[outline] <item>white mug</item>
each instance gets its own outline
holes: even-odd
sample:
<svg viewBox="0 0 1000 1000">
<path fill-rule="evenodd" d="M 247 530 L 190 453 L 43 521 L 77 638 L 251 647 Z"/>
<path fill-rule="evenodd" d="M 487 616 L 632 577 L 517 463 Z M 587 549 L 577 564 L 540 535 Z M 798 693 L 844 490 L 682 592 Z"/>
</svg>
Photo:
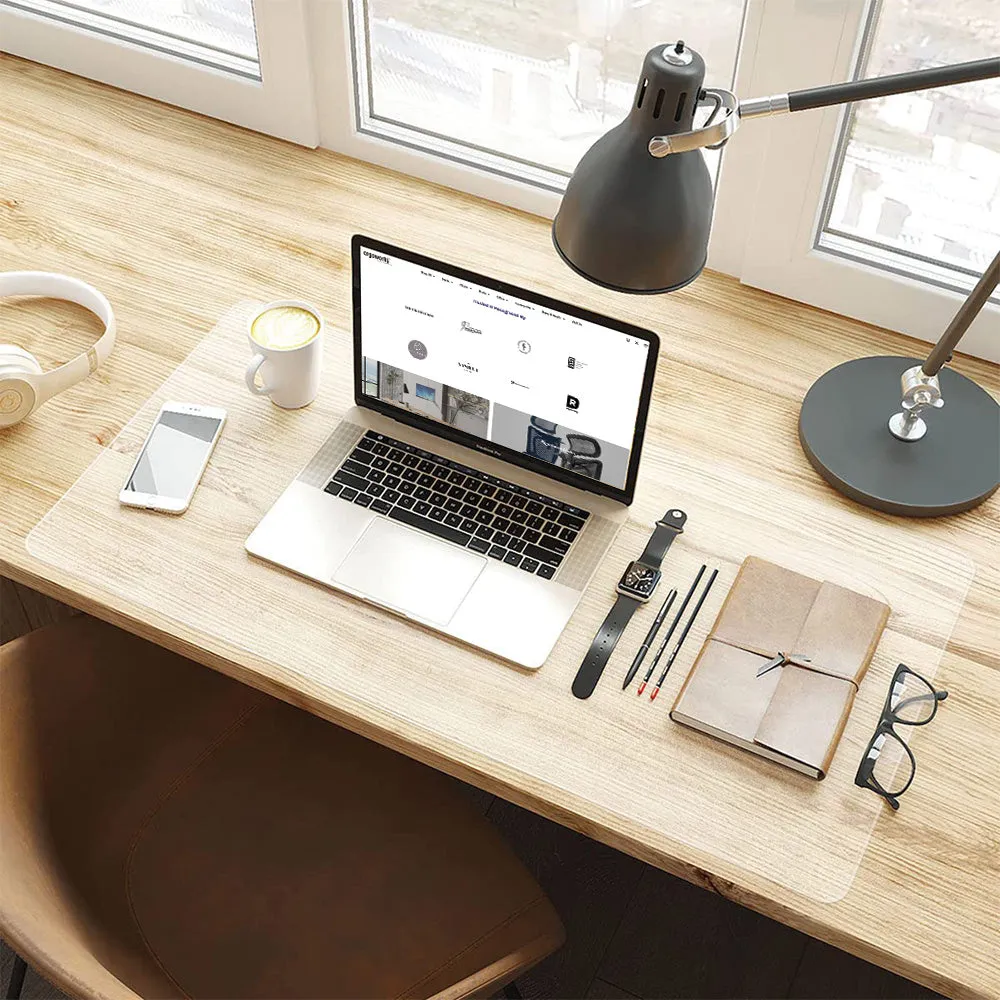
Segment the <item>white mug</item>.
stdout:
<svg viewBox="0 0 1000 1000">
<path fill-rule="evenodd" d="M 276 405 L 288 409 L 304 407 L 313 401 L 318 393 L 322 366 L 323 319 L 315 308 L 300 300 L 279 300 L 268 304 L 255 312 L 248 321 L 247 334 L 253 357 L 246 371 L 246 384 L 252 394 L 269 396 Z M 315 334 L 297 343 L 283 344 L 281 336 L 263 338 L 273 342 L 263 343 L 254 337 L 254 326 L 270 310 L 297 309 L 308 313 L 316 322 Z M 263 384 L 258 385 L 256 379 L 259 370 Z M 308 330 L 298 336 L 308 337 Z"/>
</svg>

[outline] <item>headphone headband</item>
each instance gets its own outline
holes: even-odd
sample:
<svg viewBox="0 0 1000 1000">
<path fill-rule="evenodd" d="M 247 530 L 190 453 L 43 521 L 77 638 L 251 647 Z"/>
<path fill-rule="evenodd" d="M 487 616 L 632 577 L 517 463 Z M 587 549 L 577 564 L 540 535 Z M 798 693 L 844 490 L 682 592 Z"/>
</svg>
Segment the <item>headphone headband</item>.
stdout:
<svg viewBox="0 0 1000 1000">
<path fill-rule="evenodd" d="M 78 279 L 60 273 L 35 271 L 0 272 L 0 296 L 28 295 L 55 298 L 73 302 L 95 314 L 104 324 L 104 332 L 93 346 L 68 362 L 48 372 L 42 372 L 35 359 L 20 349 L 0 344 L 0 381 L 17 379 L 29 385 L 34 398 L 31 406 L 23 413 L 11 403 L 9 416 L 14 420 L 4 420 L 0 411 L 0 426 L 18 421 L 53 396 L 85 378 L 107 360 L 114 346 L 116 335 L 116 323 L 113 310 L 107 298 L 94 287 Z M 10 387 L 8 401 L 12 401 L 14 389 Z"/>
</svg>

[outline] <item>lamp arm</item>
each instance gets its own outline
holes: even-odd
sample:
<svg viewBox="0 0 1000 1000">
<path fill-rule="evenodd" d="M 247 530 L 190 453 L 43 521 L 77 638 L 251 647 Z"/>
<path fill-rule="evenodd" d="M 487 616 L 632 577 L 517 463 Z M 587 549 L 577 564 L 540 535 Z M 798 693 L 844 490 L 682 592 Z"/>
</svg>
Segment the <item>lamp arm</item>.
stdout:
<svg viewBox="0 0 1000 1000">
<path fill-rule="evenodd" d="M 700 94 L 699 101 L 711 96 L 726 113 L 722 118 L 715 120 L 715 113 L 707 125 L 695 130 L 656 137 L 650 140 L 648 147 L 650 154 L 656 157 L 720 145 L 728 141 L 743 119 L 793 112 L 980 80 L 1000 77 L 1000 56 L 986 59 L 892 75 L 848 82 L 740 101 L 729 91 L 708 88 Z"/>
<path fill-rule="evenodd" d="M 792 112 L 911 92 L 979 80 L 1000 77 L 1000 57 L 986 59 L 904 73 L 847 82 L 792 92 L 788 93 L 788 110 Z"/>
<path fill-rule="evenodd" d="M 998 252 L 958 311 L 945 331 L 934 347 L 921 367 L 922 372 L 926 377 L 935 376 L 950 359 L 954 349 L 973 321 L 985 305 L 1000 282 L 1000 252 Z"/>
<path fill-rule="evenodd" d="M 998 252 L 923 363 L 907 369 L 901 374 L 901 410 L 889 418 L 888 429 L 898 440 L 910 442 L 920 440 L 927 432 L 928 428 L 922 414 L 930 409 L 939 409 L 945 405 L 938 376 L 941 369 L 951 358 L 953 350 L 988 300 L 1000 280 L 1000 254 Z"/>
</svg>

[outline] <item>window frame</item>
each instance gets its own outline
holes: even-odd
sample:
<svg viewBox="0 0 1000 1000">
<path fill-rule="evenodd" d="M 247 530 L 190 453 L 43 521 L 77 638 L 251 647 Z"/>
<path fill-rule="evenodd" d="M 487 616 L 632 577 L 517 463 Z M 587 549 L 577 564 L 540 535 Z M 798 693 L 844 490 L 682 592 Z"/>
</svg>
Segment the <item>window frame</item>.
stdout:
<svg viewBox="0 0 1000 1000">
<path fill-rule="evenodd" d="M 325 4 L 320 0 L 308 0 L 307 16 L 316 76 L 320 145 L 343 154 L 552 220 L 558 210 L 563 192 L 516 178 L 510 169 L 480 169 L 458 159 L 443 143 L 435 154 L 403 137 L 390 138 L 356 127 L 361 105 L 357 91 L 359 76 L 355 71 L 354 22 L 350 5 L 362 0 L 345 0 L 340 4 Z M 715 224 L 709 248 L 708 267 L 734 274 L 727 263 L 741 255 L 745 234 L 737 225 Z M 745 57 L 744 40 L 755 33 L 765 5 L 774 0 L 745 0 L 745 8 L 734 72 L 734 87 L 753 74 L 753 62 Z M 717 184 L 734 183 L 752 165 L 746 161 L 752 153 L 726 150 L 722 158 Z M 338 61 L 332 54 L 346 52 L 346 59 Z"/>
<path fill-rule="evenodd" d="M 810 111 L 751 123 L 734 138 L 734 143 L 753 128 L 759 155 L 753 207 L 743 221 L 747 236 L 737 273 L 743 283 L 933 343 L 941 336 L 979 275 L 928 266 L 923 277 L 914 277 L 918 270 L 887 252 L 871 254 L 881 258 L 881 264 L 863 262 L 837 249 L 835 239 L 828 239 L 828 248 L 817 245 L 830 187 L 838 167 L 840 142 L 850 110 L 845 106 Z M 780 84 L 770 71 L 767 88 L 754 87 L 754 93 L 776 93 L 850 79 L 863 59 L 870 36 L 869 19 L 878 15 L 880 0 L 842 0 L 849 14 L 835 52 L 828 45 L 825 63 L 810 58 L 808 66 L 782 68 Z M 1000 363 L 1000 304 L 993 300 L 983 309 L 961 341 L 962 352 Z M 800 37 L 817 37 L 817 25 L 807 23 L 815 9 L 797 11 L 798 27 L 790 17 L 784 28 L 796 30 Z"/>
<path fill-rule="evenodd" d="M 464 162 L 446 140 L 419 145 L 404 133 L 377 136 L 360 121 L 359 85 L 365 82 L 354 61 L 352 5 L 364 0 L 253 0 L 261 80 L 252 79 L 25 11 L 31 0 L 0 0 L 0 34 L 3 51 L 308 146 L 318 146 L 550 219 L 557 213 L 562 193 L 546 178 L 521 179 L 509 159 L 486 153 L 479 166 Z M 817 229 L 823 217 L 848 109 L 829 108 L 748 123 L 727 143 L 719 170 L 708 266 L 756 287 L 932 342 L 939 337 L 961 302 L 977 276 L 930 270 L 929 283 L 888 262 L 879 267 L 817 245 Z M 758 96 L 849 79 L 865 51 L 870 19 L 883 0 L 746 0 L 732 88 L 740 97 Z M 976 320 L 961 343 L 962 351 L 1000 363 L 1000 304 L 991 301 Z"/>
<path fill-rule="evenodd" d="M 338 3 L 325 3 L 321 0 L 307 0 L 307 21 L 315 75 L 320 145 L 346 155 L 534 214 L 552 219 L 558 209 L 561 193 L 520 180 L 509 172 L 478 169 L 447 155 L 446 149 L 436 154 L 403 139 L 392 140 L 358 129 L 356 119 L 359 106 L 353 52 L 353 26 L 349 0 Z"/>
<path fill-rule="evenodd" d="M 258 131 L 315 148 L 319 137 L 307 38 L 304 0 L 253 0 L 260 80 L 185 58 L 164 49 L 153 48 L 28 9 L 28 0 L 0 0 L 0 35 L 2 51 Z"/>
</svg>

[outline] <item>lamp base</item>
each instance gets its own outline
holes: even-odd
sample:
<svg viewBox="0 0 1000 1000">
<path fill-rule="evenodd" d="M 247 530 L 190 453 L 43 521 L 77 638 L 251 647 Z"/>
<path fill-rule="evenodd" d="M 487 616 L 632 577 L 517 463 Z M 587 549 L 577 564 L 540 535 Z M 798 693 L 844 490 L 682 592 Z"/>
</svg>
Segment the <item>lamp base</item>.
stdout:
<svg viewBox="0 0 1000 1000">
<path fill-rule="evenodd" d="M 900 409 L 900 377 L 906 369 L 923 363 L 921 359 L 884 356 L 863 358 L 841 364 L 820 377 L 806 394 L 799 417 L 799 436 L 804 452 L 815 469 L 831 486 L 861 504 L 890 513 L 916 517 L 931 517 L 964 512 L 985 501 L 1000 486 L 1000 406 L 981 386 L 948 368 L 938 373 L 945 407 L 927 412 L 927 434 L 919 440 L 900 441 L 888 429 L 889 418 Z"/>
</svg>

